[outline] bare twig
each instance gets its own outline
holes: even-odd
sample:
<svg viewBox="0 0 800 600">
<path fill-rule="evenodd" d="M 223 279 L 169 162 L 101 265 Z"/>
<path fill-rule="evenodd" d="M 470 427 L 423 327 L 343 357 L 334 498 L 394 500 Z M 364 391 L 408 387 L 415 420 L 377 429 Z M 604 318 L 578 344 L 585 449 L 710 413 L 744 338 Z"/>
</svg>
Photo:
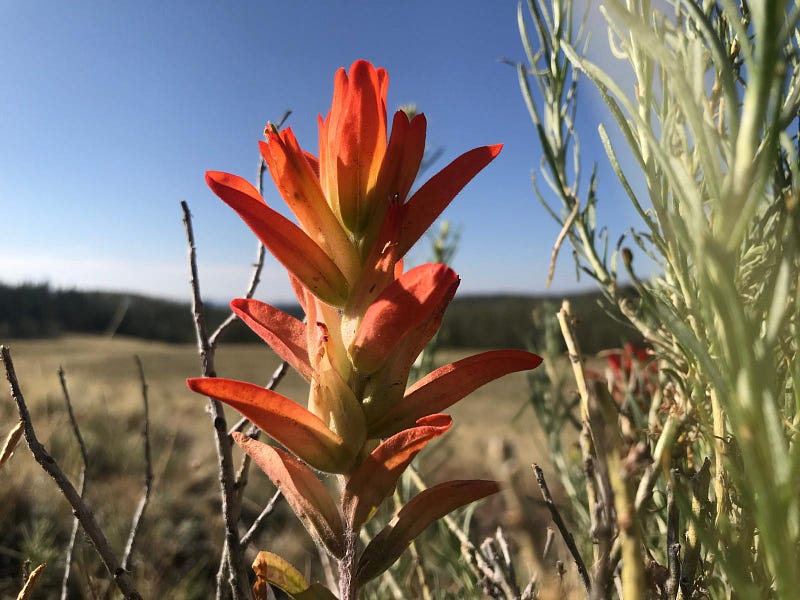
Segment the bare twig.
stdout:
<svg viewBox="0 0 800 600">
<path fill-rule="evenodd" d="M 591 591 L 591 583 L 588 572 L 572 535 L 565 524 L 555 503 L 551 495 L 542 470 L 537 464 L 533 464 L 532 466 L 544 500 L 551 514 L 551 516 L 577 566 L 578 572 L 587 591 Z"/>
<path fill-rule="evenodd" d="M 259 283 L 266 253 L 265 246 L 260 242 L 258 242 L 257 256 L 250 282 L 244 296 L 246 298 L 252 298 Z M 236 314 L 232 312 L 218 327 L 209 338 L 209 343 L 212 348 L 216 348 L 220 337 L 238 318 Z M 262 158 L 261 165 L 265 164 Z"/>
<path fill-rule="evenodd" d="M 143 494 L 140 500 L 133 518 L 123 557 L 123 566 L 126 570 L 130 570 L 130 562 L 139 528 L 149 501 L 153 480 L 153 476 L 149 430 L 149 411 L 148 388 L 140 356 L 136 355 L 134 359 L 136 363 L 140 381 L 143 404 L 143 428 L 142 433 L 143 437 L 145 468 L 145 484 Z"/>
<path fill-rule="evenodd" d="M 85 493 L 85 486 L 88 468 L 88 454 L 80 430 L 78 423 L 73 411 L 71 400 L 67 385 L 65 373 L 61 366 L 58 370 L 58 375 L 64 398 L 71 426 L 79 446 L 82 459 L 82 466 L 79 478 L 78 493 L 82 499 Z M 76 516 L 73 520 L 71 532 L 65 555 L 65 567 L 62 579 L 61 596 L 62 600 L 68 599 L 68 585 L 71 569 L 72 558 L 79 528 L 79 521 Z"/>
<path fill-rule="evenodd" d="M 226 542 L 223 550 L 222 561 L 229 563 L 229 583 L 234 600 L 239 600 L 250 597 L 248 578 L 238 534 L 238 524 L 240 509 L 236 493 L 231 443 L 231 439 L 227 434 L 227 423 L 222 404 L 215 399 L 209 397 L 209 411 L 213 419 L 214 431 L 217 453 L 222 506 Z M 196 249 L 190 211 L 186 202 L 182 200 L 181 204 L 189 251 L 192 297 L 192 309 L 197 337 L 202 376 L 215 378 L 216 374 L 214 364 L 214 348 L 210 343 L 206 327 L 204 307 L 200 291 L 196 255 Z M 218 573 L 217 586 L 217 599 L 222 597 L 224 569 L 220 569 Z"/>
<path fill-rule="evenodd" d="M 6 346 L 0 346 L 0 352 L 13 398 L 16 402 L 20 418 L 25 424 L 25 437 L 35 459 L 53 479 L 72 508 L 81 525 L 97 551 L 104 565 L 113 578 L 115 583 L 125 598 L 134 599 L 142 599 L 135 588 L 129 573 L 122 568 L 104 534 L 97 522 L 94 515 L 54 459 L 45 449 L 36 436 L 28 409 L 19 386 L 10 351 Z"/>
<path fill-rule="evenodd" d="M 578 198 L 573 198 L 573 206 L 570 213 L 566 219 L 553 247 L 547 280 L 546 281 L 546 287 L 549 288 L 552 282 L 554 275 L 558 253 L 563 243 L 570 231 L 575 221 L 579 214 L 580 204 Z"/>
<path fill-rule="evenodd" d="M 270 500 L 262 511 L 254 521 L 251 526 L 242 537 L 240 543 L 243 550 L 252 542 L 254 538 L 259 532 L 261 528 L 266 521 L 267 517 L 273 512 L 277 503 L 281 498 L 282 496 L 280 491 L 276 491 Z"/>
<path fill-rule="evenodd" d="M 486 578 L 483 583 L 485 589 L 488 582 L 489 586 L 488 594 L 495 598 L 510 600 L 519 599 L 521 594 L 517 585 L 514 567 L 502 529 L 498 527 L 494 538 L 486 538 L 480 547 L 481 553 L 492 568 L 491 576 Z"/>
<path fill-rule="evenodd" d="M 546 535 L 545 542 L 542 552 L 542 559 L 546 559 L 549 552 L 552 547 L 552 544 L 555 538 L 555 532 L 551 527 L 547 527 L 546 531 Z"/>
<path fill-rule="evenodd" d="M 65 373 L 62 367 L 59 367 L 58 371 L 58 375 L 64 398 L 71 426 L 79 446 L 84 467 L 88 469 L 88 453 L 74 413 L 71 400 L 66 381 Z"/>
<path fill-rule="evenodd" d="M 675 600 L 680 586 L 680 553 L 679 510 L 675 502 L 673 485 L 667 486 L 667 511 L 668 515 L 667 530 L 667 554 L 668 576 L 665 586 L 665 592 L 667 600 Z"/>
</svg>

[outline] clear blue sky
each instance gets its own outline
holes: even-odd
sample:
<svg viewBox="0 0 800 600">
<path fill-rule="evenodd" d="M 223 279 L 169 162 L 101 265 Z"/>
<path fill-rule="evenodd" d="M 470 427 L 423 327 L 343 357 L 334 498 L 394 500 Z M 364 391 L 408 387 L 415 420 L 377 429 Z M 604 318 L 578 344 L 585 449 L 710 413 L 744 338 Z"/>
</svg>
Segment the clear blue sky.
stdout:
<svg viewBox="0 0 800 600">
<path fill-rule="evenodd" d="M 186 248 L 178 201 L 187 199 L 194 215 L 204 295 L 222 302 L 243 292 L 255 252 L 255 238 L 204 185 L 205 170 L 224 170 L 253 179 L 258 158 L 257 143 L 266 120 L 277 120 L 286 109 L 294 110 L 289 122 L 304 147 L 316 154 L 316 116 L 329 110 L 334 70 L 363 57 L 389 70 L 389 111 L 413 102 L 428 116 L 428 146 L 444 148 L 444 155 L 426 177 L 464 151 L 480 145 L 504 142 L 504 151 L 453 203 L 444 216 L 461 229 L 461 242 L 454 265 L 462 277 L 461 293 L 543 292 L 552 244 L 559 230 L 533 197 L 530 175 L 541 157 L 513 70 L 497 58 L 523 59 L 516 23 L 516 1 L 305 2 L 253 0 L 237 2 L 187 1 L 55 2 L 5 1 L 0 9 L 0 113 L 3 123 L 0 145 L 0 282 L 47 281 L 58 287 L 125 290 L 180 299 L 187 299 Z M 278 301 L 292 296 L 280 266 L 270 259 L 258 297 Z M 628 206 L 608 200 L 600 207 L 598 220 L 617 234 L 633 220 Z M 569 251 L 562 254 L 553 289 L 562 291 L 578 287 Z M 587 119 L 585 151 L 605 160 L 594 141 L 596 124 Z M 269 179 L 265 196 L 272 205 L 282 204 Z M 426 249 L 412 250 L 411 262 L 423 262 Z"/>
</svg>

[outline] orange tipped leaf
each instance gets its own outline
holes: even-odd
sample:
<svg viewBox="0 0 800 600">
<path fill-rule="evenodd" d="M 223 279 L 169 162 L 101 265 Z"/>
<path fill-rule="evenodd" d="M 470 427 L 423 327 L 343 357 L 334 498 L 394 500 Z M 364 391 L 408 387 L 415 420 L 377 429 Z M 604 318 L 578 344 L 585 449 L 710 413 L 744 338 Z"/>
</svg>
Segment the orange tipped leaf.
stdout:
<svg viewBox="0 0 800 600">
<path fill-rule="evenodd" d="M 451 416 L 440 414 L 429 416 L 419 420 L 415 426 L 400 432 L 386 440 L 375 449 L 349 478 L 342 497 L 342 504 L 346 517 L 355 529 L 360 528 L 374 509 L 378 507 L 383 500 L 391 494 L 400 476 L 413 459 L 430 441 L 446 432 L 452 425 Z"/>
<path fill-rule="evenodd" d="M 261 241 L 284 266 L 290 271 L 313 293 L 322 300 L 336 306 L 342 305 L 348 296 L 349 287 L 344 275 L 333 261 L 309 236 L 293 223 L 265 204 L 255 188 L 244 179 L 227 173 L 209 171 L 206 175 L 206 181 L 214 193 L 235 210 Z"/>
<path fill-rule="evenodd" d="M 429 228 L 464 186 L 499 154 L 502 144 L 476 148 L 461 155 L 425 183 L 409 200 L 405 208 L 405 217 L 400 242 L 399 256 L 403 256 Z"/>
<path fill-rule="evenodd" d="M 461 480 L 446 482 L 422 491 L 408 502 L 385 528 L 364 549 L 356 569 L 358 583 L 363 584 L 380 574 L 393 564 L 415 537 L 435 521 L 458 508 L 498 492 L 499 488 L 497 482 L 482 480 Z"/>
<path fill-rule="evenodd" d="M 310 380 L 312 371 L 309 361 L 306 339 L 306 327 L 303 322 L 280 310 L 268 304 L 256 300 L 239 298 L 231 301 L 231 309 L 246 325 L 270 345 L 273 350 L 301 374 L 306 380 Z"/>
<path fill-rule="evenodd" d="M 341 437 L 331 431 L 321 419 L 298 404 L 273 391 L 245 382 L 220 378 L 197 378 L 187 380 L 188 387 L 196 392 L 219 400 L 235 409 L 248 418 L 258 427 L 310 465 L 320 470 L 330 472 L 345 472 L 352 461 L 352 454 L 345 445 Z"/>
<path fill-rule="evenodd" d="M 481 353 L 441 367 L 419 380 L 408 389 L 401 400 L 370 425 L 370 434 L 385 437 L 410 426 L 423 416 L 445 410 L 480 387 L 496 379 L 514 372 L 535 369 L 542 361 L 541 357 L 528 352 L 516 350 L 496 350 Z"/>
</svg>

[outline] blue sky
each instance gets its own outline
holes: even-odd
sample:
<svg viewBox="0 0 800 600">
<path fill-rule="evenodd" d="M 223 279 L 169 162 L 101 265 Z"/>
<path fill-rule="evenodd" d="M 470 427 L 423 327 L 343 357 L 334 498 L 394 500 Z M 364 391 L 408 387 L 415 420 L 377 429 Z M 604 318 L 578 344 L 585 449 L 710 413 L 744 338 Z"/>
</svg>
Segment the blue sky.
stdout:
<svg viewBox="0 0 800 600">
<path fill-rule="evenodd" d="M 361 57 L 389 70 L 389 111 L 413 102 L 428 116 L 428 144 L 445 152 L 427 176 L 473 146 L 504 142 L 502 154 L 461 193 L 443 216 L 461 229 L 461 241 L 454 265 L 462 276 L 461 293 L 543 292 L 552 245 L 559 231 L 533 196 L 530 174 L 539 165 L 540 151 L 519 90 L 514 69 L 498 62 L 498 58 L 524 59 L 516 22 L 517 2 L 481 1 L 210 2 L 52 2 L 11 0 L 0 7 L 0 116 L 0 214 L 2 218 L 1 282 L 46 281 L 57 287 L 124 290 L 179 299 L 188 299 L 186 248 L 178 201 L 187 199 L 194 216 L 204 296 L 220 302 L 243 293 L 257 245 L 253 236 L 204 185 L 205 170 L 223 170 L 253 179 L 258 159 L 257 143 L 266 120 L 277 120 L 286 109 L 294 111 L 288 122 L 305 148 L 316 153 L 316 116 L 329 110 L 334 71 Z M 292 297 L 282 267 L 269 260 L 258 297 L 276 301 Z M 613 238 L 633 222 L 630 208 L 611 199 L 600 204 L 598 222 L 612 225 Z M 590 282 L 576 283 L 571 257 L 567 251 L 561 256 L 553 290 L 573 290 Z M 605 162 L 598 145 L 592 105 L 585 105 L 584 153 Z M 266 200 L 276 207 L 282 202 L 268 179 Z M 425 261 L 426 248 L 412 250 L 411 263 Z"/>
</svg>

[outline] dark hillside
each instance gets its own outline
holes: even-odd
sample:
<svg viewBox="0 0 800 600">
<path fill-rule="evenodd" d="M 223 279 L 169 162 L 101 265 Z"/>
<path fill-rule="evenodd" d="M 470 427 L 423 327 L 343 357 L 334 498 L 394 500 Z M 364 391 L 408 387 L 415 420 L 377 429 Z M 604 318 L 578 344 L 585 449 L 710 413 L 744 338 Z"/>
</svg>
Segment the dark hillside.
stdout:
<svg viewBox="0 0 800 600">
<path fill-rule="evenodd" d="M 189 304 L 124 293 L 51 289 L 47 284 L 11 286 L 0 284 L 0 338 L 52 337 L 64 333 L 114 334 L 176 343 L 190 343 L 195 341 Z M 534 324 L 533 312 L 554 318 L 562 296 L 541 297 L 510 295 L 464 296 L 455 300 L 446 312 L 440 339 L 443 346 L 483 348 L 525 348 L 531 345 L 536 346 L 541 333 Z M 574 313 L 580 316 L 579 337 L 584 350 L 590 352 L 638 339 L 632 329 L 624 327 L 605 313 L 606 301 L 597 293 L 570 294 Z M 239 322 L 226 333 L 226 341 L 237 342 L 257 341 L 257 337 Z M 213 328 L 230 314 L 226 306 L 207 305 L 208 326 Z M 301 317 L 299 305 L 280 307 L 296 316 Z"/>
</svg>

